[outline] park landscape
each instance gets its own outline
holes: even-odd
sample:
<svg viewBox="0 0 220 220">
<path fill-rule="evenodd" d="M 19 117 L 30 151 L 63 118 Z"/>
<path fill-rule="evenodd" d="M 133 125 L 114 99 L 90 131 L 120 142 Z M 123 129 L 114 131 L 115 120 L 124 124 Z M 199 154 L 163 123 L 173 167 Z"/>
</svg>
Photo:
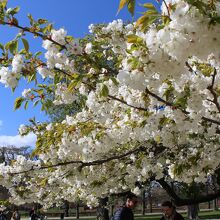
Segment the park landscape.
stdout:
<svg viewBox="0 0 220 220">
<path fill-rule="evenodd" d="M 13 92 L 24 80 L 30 84 L 15 100 L 14 110 L 27 109 L 32 104 L 51 116 L 51 121 L 39 122 L 33 118 L 21 125 L 18 133 L 23 136 L 33 133 L 37 138 L 35 146 L 28 154 L 21 151 L 0 164 L 0 185 L 8 189 L 9 197 L 7 202 L 18 206 L 28 203 L 40 203 L 45 210 L 55 205 L 59 206 L 63 201 L 82 202 L 89 207 L 104 207 L 101 200 L 122 195 L 129 191 L 140 196 L 146 190 L 156 185 L 166 191 L 168 197 L 175 205 L 188 207 L 188 218 L 197 220 L 199 204 L 216 200 L 220 195 L 220 155 L 219 151 L 220 83 L 220 2 L 216 0 L 167 0 L 142 3 L 145 12 L 131 22 L 118 19 L 109 23 L 93 24 L 89 25 L 89 34 L 80 39 L 68 34 L 64 28 L 55 29 L 52 23 L 45 18 L 36 18 L 28 14 L 29 24 L 22 24 L 17 17 L 20 7 L 8 8 L 6 0 L 0 0 L 0 25 L 9 28 L 15 28 L 17 32 L 13 39 L 4 44 L 0 44 L 1 55 L 0 62 L 0 82 Z M 117 13 L 127 9 L 133 18 L 138 3 L 134 0 L 120 0 Z M 32 41 L 41 39 L 42 51 L 32 53 L 30 45 L 30 35 Z"/>
</svg>

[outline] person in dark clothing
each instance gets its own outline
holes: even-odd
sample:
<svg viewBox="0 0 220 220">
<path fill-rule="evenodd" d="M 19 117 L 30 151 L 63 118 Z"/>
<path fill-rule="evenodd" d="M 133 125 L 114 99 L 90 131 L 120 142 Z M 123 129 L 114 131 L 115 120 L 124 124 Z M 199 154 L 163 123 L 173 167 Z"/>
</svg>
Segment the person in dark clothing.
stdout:
<svg viewBox="0 0 220 220">
<path fill-rule="evenodd" d="M 28 219 L 33 220 L 37 220 L 38 219 L 38 215 L 36 213 L 35 208 L 31 208 L 33 209 L 29 212 L 29 216 L 30 218 Z"/>
<path fill-rule="evenodd" d="M 177 212 L 176 213 L 176 209 L 174 205 L 169 201 L 166 201 L 162 203 L 162 207 L 163 217 L 159 220 L 184 220 L 183 216 Z"/>
<path fill-rule="evenodd" d="M 0 220 L 6 220 L 7 218 L 3 210 L 0 210 Z"/>
<path fill-rule="evenodd" d="M 30 210 L 29 215 L 29 220 L 31 220 L 32 213 L 33 215 L 35 212 L 35 208 L 34 207 Z"/>
<path fill-rule="evenodd" d="M 126 197 L 126 201 L 124 206 L 119 208 L 114 214 L 112 218 L 110 219 L 113 220 L 134 220 L 134 215 L 132 209 L 136 206 L 137 202 L 137 196 L 135 194 L 129 193 Z"/>
<path fill-rule="evenodd" d="M 20 214 L 18 210 L 19 209 L 15 209 L 12 215 L 11 220 L 20 220 L 21 218 Z"/>
</svg>

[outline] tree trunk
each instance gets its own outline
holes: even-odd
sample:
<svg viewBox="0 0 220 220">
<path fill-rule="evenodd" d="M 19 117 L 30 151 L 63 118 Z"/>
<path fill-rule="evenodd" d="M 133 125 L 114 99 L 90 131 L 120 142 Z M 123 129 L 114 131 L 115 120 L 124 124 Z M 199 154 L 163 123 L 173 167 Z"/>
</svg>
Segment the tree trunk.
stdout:
<svg viewBox="0 0 220 220">
<path fill-rule="evenodd" d="M 209 200 L 208 205 L 208 209 L 211 209 L 211 202 Z"/>
<path fill-rule="evenodd" d="M 69 217 L 69 202 L 68 201 L 64 201 L 64 213 L 65 217 Z"/>
<path fill-rule="evenodd" d="M 199 204 L 198 206 L 198 204 L 194 204 L 192 205 L 188 205 L 188 218 L 192 220 L 194 220 L 198 219 Z"/>
<path fill-rule="evenodd" d="M 146 207 L 145 193 L 145 190 L 143 190 L 142 199 L 142 215 L 144 216 L 145 215 Z"/>
<path fill-rule="evenodd" d="M 214 211 L 218 210 L 217 201 L 217 199 L 213 200 L 213 210 L 216 210 Z"/>
<path fill-rule="evenodd" d="M 114 212 L 114 205 L 111 205 L 111 214 L 110 212 L 111 216 L 113 216 Z"/>
<path fill-rule="evenodd" d="M 97 220 L 109 220 L 109 211 L 106 207 L 108 200 L 108 198 L 100 198 L 99 201 L 99 206 L 97 208 Z"/>
<path fill-rule="evenodd" d="M 148 195 L 149 201 L 149 212 L 152 213 L 153 211 L 152 202 L 152 198 L 150 190 L 149 192 L 149 197 Z"/>
<path fill-rule="evenodd" d="M 79 203 L 77 201 L 76 206 L 76 219 L 79 219 Z"/>
</svg>

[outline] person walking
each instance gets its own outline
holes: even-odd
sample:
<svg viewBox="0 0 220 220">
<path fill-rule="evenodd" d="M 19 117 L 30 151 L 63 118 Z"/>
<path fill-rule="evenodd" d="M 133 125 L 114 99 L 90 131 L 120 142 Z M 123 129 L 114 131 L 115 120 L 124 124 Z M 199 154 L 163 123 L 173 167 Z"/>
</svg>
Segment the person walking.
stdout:
<svg viewBox="0 0 220 220">
<path fill-rule="evenodd" d="M 166 201 L 162 203 L 162 209 L 163 215 L 160 220 L 184 220 L 183 216 L 179 213 L 176 211 L 176 207 L 169 201 Z"/>
<path fill-rule="evenodd" d="M 19 209 L 15 209 L 13 213 L 12 214 L 11 220 L 20 220 L 21 219 L 20 214 L 18 210 Z"/>
<path fill-rule="evenodd" d="M 7 218 L 4 212 L 4 210 L 0 210 L 0 220 L 7 220 Z"/>
<path fill-rule="evenodd" d="M 136 207 L 137 203 L 137 196 L 135 194 L 131 193 L 129 193 L 128 195 L 127 193 L 125 204 L 117 210 L 116 211 L 111 219 L 112 220 L 134 220 L 134 215 L 132 209 Z"/>
</svg>

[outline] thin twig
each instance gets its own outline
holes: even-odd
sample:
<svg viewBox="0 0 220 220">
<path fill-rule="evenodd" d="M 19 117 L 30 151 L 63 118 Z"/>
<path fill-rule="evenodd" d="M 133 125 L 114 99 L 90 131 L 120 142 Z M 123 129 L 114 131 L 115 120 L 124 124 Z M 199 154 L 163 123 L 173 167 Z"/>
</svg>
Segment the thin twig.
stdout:
<svg viewBox="0 0 220 220">
<path fill-rule="evenodd" d="M 64 49 L 67 49 L 66 46 L 59 43 L 53 40 L 50 36 L 44 35 L 38 32 L 34 31 L 31 30 L 31 29 L 27 27 L 23 27 L 15 23 L 5 22 L 5 21 L 0 24 L 12 26 L 22 30 L 22 31 L 31 33 L 39 37 L 40 37 L 44 40 L 48 40 L 59 46 Z"/>
</svg>

